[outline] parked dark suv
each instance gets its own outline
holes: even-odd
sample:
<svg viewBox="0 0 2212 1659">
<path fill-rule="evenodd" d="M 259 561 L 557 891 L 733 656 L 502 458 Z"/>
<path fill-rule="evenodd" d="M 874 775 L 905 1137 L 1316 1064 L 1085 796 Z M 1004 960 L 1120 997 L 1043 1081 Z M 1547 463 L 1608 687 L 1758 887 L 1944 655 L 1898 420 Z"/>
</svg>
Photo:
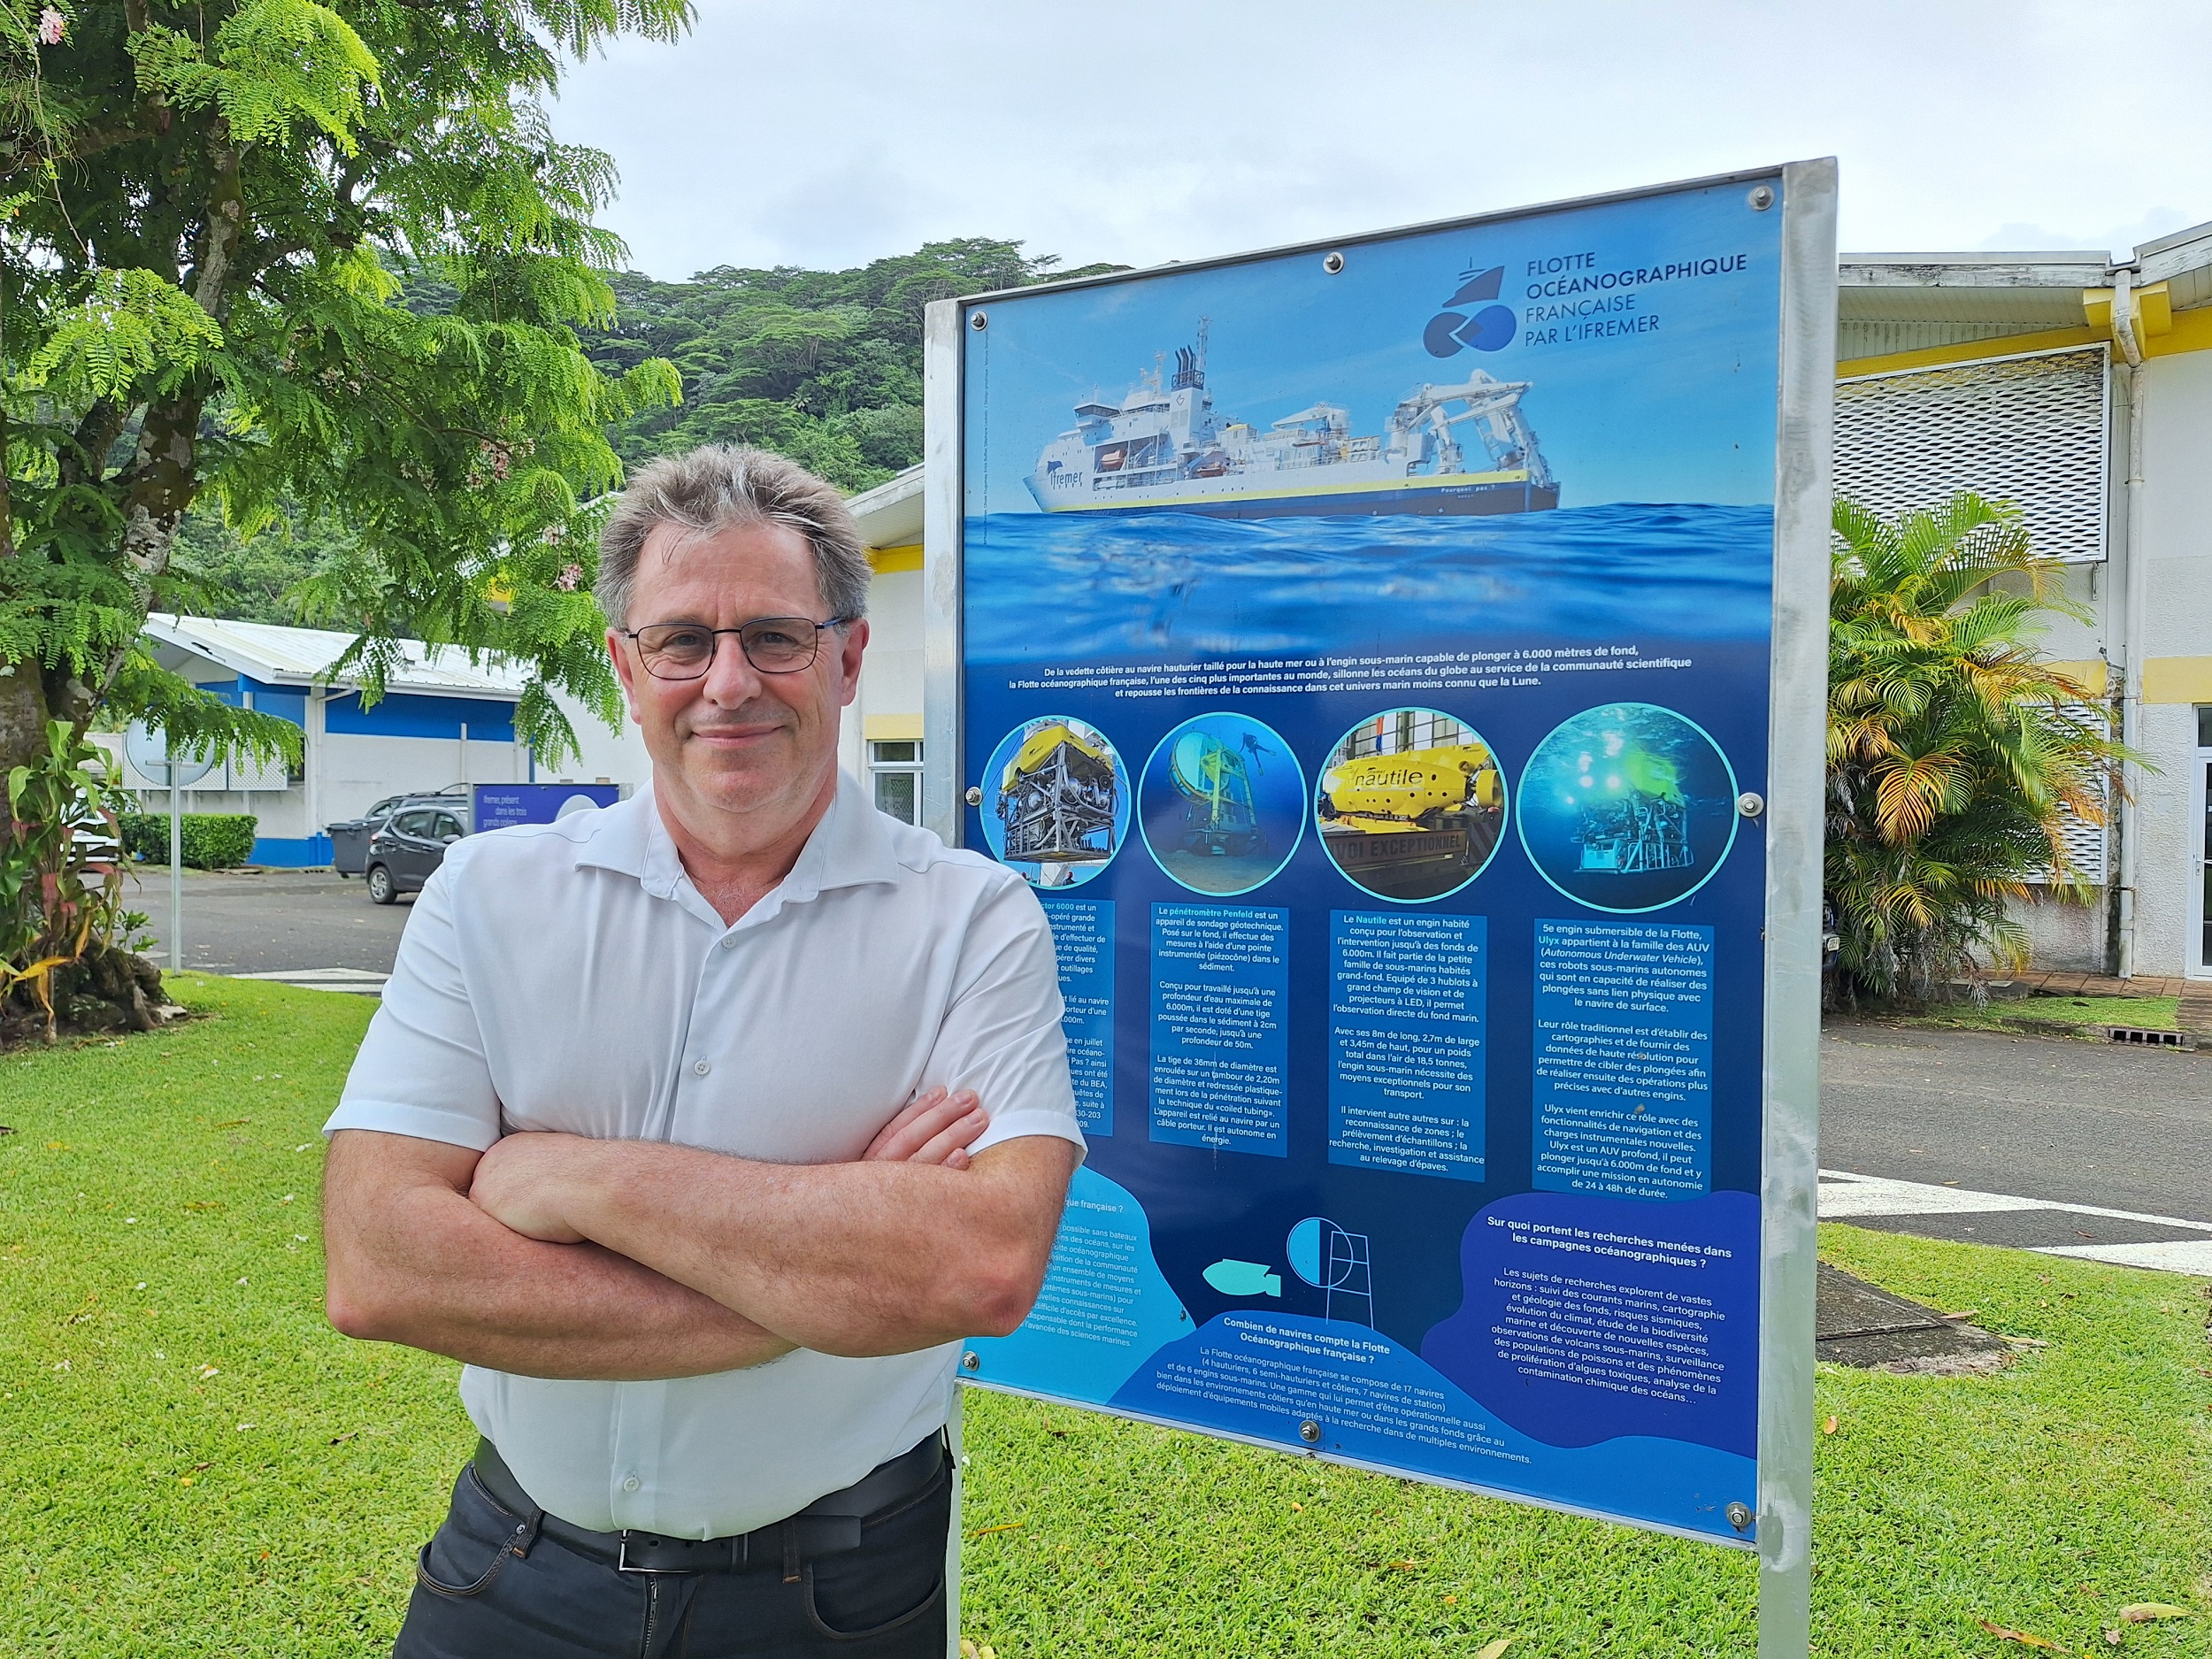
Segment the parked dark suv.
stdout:
<svg viewBox="0 0 2212 1659">
<path fill-rule="evenodd" d="M 436 805 L 419 800 L 402 804 L 371 834 L 365 856 L 365 874 L 370 898 L 378 904 L 392 904 L 402 893 L 419 891 L 442 861 L 444 849 L 465 833 L 458 805 Z"/>
<path fill-rule="evenodd" d="M 342 879 L 365 873 L 368 841 L 394 811 L 403 804 L 417 803 L 428 805 L 454 805 L 465 813 L 468 785 L 453 785 L 439 791 L 415 791 L 382 797 L 357 818 L 334 822 L 324 827 L 333 844 L 333 868 Z"/>
</svg>

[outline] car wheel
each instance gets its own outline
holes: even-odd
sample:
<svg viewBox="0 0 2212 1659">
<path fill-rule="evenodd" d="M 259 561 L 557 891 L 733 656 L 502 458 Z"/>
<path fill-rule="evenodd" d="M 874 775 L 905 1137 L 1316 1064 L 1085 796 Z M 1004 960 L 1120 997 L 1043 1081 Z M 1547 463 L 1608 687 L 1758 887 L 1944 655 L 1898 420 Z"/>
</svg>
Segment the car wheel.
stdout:
<svg viewBox="0 0 2212 1659">
<path fill-rule="evenodd" d="M 379 864 L 370 867 L 365 875 L 368 894 L 373 902 L 381 905 L 388 905 L 395 902 L 398 895 L 396 887 L 388 867 Z"/>
</svg>

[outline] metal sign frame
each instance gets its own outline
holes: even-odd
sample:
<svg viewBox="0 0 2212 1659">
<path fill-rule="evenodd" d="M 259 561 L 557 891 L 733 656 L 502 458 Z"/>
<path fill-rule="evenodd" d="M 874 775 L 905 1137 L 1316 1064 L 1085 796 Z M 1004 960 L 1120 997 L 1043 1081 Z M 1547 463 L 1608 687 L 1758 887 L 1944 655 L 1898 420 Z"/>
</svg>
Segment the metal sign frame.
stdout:
<svg viewBox="0 0 2212 1659">
<path fill-rule="evenodd" d="M 1780 301 L 1765 895 L 1757 1441 L 1760 1659 L 1802 1659 L 1809 1646 L 1822 819 L 1837 303 L 1836 163 L 1831 157 L 1409 227 L 1344 239 L 1363 244 L 1520 219 L 1539 213 L 1621 203 L 1705 187 L 1783 179 Z M 1339 242 L 1310 242 L 1262 251 L 932 303 L 925 317 L 924 733 L 923 823 L 958 846 L 963 825 L 963 330 L 969 308 L 989 301 L 1332 250 Z"/>
</svg>

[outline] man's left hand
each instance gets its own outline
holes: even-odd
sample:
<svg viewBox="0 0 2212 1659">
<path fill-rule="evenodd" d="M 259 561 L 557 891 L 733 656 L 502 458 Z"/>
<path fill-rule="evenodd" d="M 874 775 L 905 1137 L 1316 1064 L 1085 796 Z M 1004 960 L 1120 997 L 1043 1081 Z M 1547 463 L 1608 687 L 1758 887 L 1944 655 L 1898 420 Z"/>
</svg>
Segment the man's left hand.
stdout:
<svg viewBox="0 0 2212 1659">
<path fill-rule="evenodd" d="M 576 1156 L 594 1144 L 586 1138 L 557 1133 L 526 1132 L 508 1133 L 485 1152 L 476 1167 L 468 1195 L 479 1207 L 514 1232 L 541 1241 L 569 1244 L 582 1242 L 585 1236 L 566 1222 L 562 1202 L 565 1180 Z"/>
</svg>

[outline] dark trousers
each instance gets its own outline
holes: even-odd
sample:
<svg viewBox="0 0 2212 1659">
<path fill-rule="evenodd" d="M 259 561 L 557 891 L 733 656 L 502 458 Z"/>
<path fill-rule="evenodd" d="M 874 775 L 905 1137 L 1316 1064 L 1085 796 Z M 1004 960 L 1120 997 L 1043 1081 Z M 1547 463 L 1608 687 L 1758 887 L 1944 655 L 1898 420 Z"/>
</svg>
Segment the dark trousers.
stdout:
<svg viewBox="0 0 2212 1659">
<path fill-rule="evenodd" d="M 516 1514 L 495 1499 L 470 1465 L 460 1473 L 447 1520 L 420 1555 L 414 1592 L 393 1659 L 943 1659 L 947 1647 L 945 1557 L 951 1503 L 950 1463 L 919 1494 L 862 1520 L 860 1547 L 785 1560 L 772 1557 L 737 1571 L 629 1574 L 541 1531 L 542 1512 Z"/>
</svg>

